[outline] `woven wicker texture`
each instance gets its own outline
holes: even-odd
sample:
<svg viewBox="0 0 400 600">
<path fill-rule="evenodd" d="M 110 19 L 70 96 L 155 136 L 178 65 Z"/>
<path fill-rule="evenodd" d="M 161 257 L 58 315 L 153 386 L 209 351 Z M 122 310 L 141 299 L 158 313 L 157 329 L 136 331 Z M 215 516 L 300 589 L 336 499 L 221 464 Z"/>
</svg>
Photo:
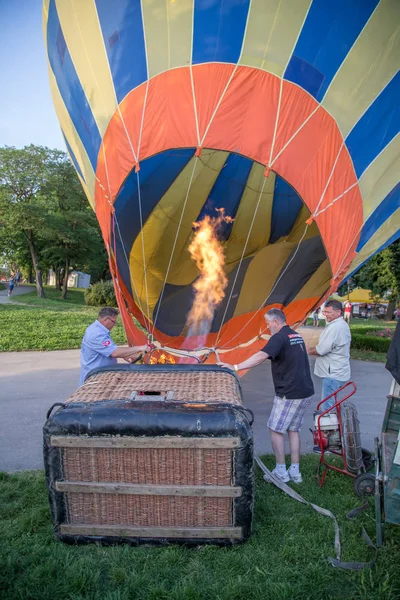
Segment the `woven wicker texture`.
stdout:
<svg viewBox="0 0 400 600">
<path fill-rule="evenodd" d="M 75 524 L 150 526 L 176 527 L 219 526 L 231 526 L 233 521 L 232 508 L 232 500 L 228 498 L 209 498 L 187 497 L 154 496 L 103 494 L 66 493 L 70 524 Z"/>
<path fill-rule="evenodd" d="M 71 482 L 127 483 L 135 484 L 191 486 L 201 485 L 220 486 L 232 486 L 234 482 L 234 450 L 222 448 L 123 448 L 66 447 L 61 449 L 63 480 Z M 142 527 L 227 527 L 233 525 L 233 500 L 229 497 L 217 497 L 90 493 L 70 491 L 65 493 L 68 522 L 72 524 L 101 525 L 128 525 Z M 157 395 L 151 396 L 148 392 L 157 392 L 170 401 L 190 403 L 216 403 L 220 402 L 241 405 L 240 385 L 230 373 L 213 371 L 181 371 L 173 368 L 169 371 L 110 371 L 93 375 L 67 402 L 87 403 L 110 400 L 144 401 L 150 408 L 153 400 L 162 400 Z M 144 394 L 133 397 L 132 392 Z"/>
<path fill-rule="evenodd" d="M 64 448 L 63 453 L 63 471 L 64 479 L 71 481 L 102 482 L 144 484 L 177 485 L 232 485 L 232 472 L 233 452 L 228 449 L 197 449 L 193 448 L 183 449 L 176 448 L 166 449 L 147 448 L 142 449 Z"/>
<path fill-rule="evenodd" d="M 208 402 L 213 403 L 220 402 L 236 404 L 242 404 L 239 384 L 231 374 L 217 371 L 196 371 L 178 372 L 172 368 L 170 372 L 151 371 L 113 371 L 95 374 L 69 398 L 66 402 L 92 402 L 110 400 L 128 400 L 133 391 L 140 392 L 160 392 L 164 394 L 173 390 L 173 401 L 196 402 Z M 158 396 L 154 396 L 155 401 Z"/>
</svg>

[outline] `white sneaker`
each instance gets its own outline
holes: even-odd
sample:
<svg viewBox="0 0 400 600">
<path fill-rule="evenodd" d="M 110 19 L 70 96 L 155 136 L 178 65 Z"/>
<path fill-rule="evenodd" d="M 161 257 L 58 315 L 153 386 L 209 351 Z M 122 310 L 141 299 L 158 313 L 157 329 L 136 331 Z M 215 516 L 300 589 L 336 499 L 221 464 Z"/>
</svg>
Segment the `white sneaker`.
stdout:
<svg viewBox="0 0 400 600">
<path fill-rule="evenodd" d="M 303 481 L 302 476 L 300 472 L 297 474 L 293 474 L 289 469 L 287 472 L 288 475 L 290 480 L 297 484 L 302 483 Z"/>
<path fill-rule="evenodd" d="M 289 476 L 288 471 L 286 471 L 282 474 L 279 473 L 275 467 L 272 472 L 273 475 L 278 479 L 284 483 L 286 483 L 290 481 L 290 477 Z"/>
</svg>

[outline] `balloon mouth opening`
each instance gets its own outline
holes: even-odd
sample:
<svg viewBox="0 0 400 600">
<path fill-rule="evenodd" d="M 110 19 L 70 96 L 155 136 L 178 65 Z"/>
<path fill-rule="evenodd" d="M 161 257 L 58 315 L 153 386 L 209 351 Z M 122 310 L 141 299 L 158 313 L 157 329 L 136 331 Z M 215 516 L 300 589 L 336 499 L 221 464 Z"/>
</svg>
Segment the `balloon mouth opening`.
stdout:
<svg viewBox="0 0 400 600">
<path fill-rule="evenodd" d="M 242 330 L 244 314 L 252 321 L 271 306 L 281 306 L 285 313 L 289 304 L 312 296 L 322 298 L 330 287 L 332 272 L 321 234 L 315 220 L 310 220 L 311 212 L 296 190 L 273 170 L 266 177 L 265 166 L 241 154 L 206 148 L 196 157 L 194 148 L 170 149 L 141 161 L 140 178 L 144 176 L 141 192 L 143 227 L 131 232 L 129 223 L 134 222 L 138 204 L 137 173 L 132 170 L 114 203 L 115 213 L 114 245 L 118 272 L 128 292 L 143 316 L 138 319 L 156 338 L 170 346 L 187 352 L 196 351 L 208 346 L 219 347 L 221 343 L 231 347 L 226 334 L 226 324 L 230 321 L 228 329 L 233 332 L 235 319 Z M 309 307 L 299 309 L 287 320 L 292 323 L 301 321 L 313 306 L 311 302 Z M 155 179 L 170 178 L 162 189 L 155 188 Z M 238 344 L 246 341 L 245 327 L 235 339 Z M 156 298 L 148 310 L 148 297 Z M 252 327 L 248 339 L 257 335 Z M 203 174 L 205 184 L 203 193 L 201 186 Z M 178 229 L 184 221 L 184 232 Z M 153 280 L 158 285 L 151 288 Z"/>
</svg>

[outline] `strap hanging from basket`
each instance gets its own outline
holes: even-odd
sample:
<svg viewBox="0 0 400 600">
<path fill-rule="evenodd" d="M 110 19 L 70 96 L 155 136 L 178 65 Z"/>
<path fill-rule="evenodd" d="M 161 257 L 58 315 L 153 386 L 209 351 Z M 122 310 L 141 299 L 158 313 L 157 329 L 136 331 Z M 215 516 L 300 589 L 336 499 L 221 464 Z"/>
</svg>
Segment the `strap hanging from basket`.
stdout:
<svg viewBox="0 0 400 600">
<path fill-rule="evenodd" d="M 364 528 L 362 528 L 361 536 L 368 546 L 376 550 L 374 559 L 369 562 L 345 562 L 341 561 L 341 553 L 340 530 L 336 516 L 329 510 L 318 506 L 306 500 L 295 491 L 272 474 L 257 455 L 254 459 L 268 480 L 288 495 L 297 501 L 310 506 L 321 515 L 330 517 L 334 521 L 335 533 L 335 542 L 336 558 L 328 557 L 328 561 L 332 566 L 348 570 L 361 570 L 365 568 L 370 568 L 375 564 L 377 556 L 377 548 L 372 542 Z M 349 519 L 357 515 L 351 514 L 355 511 L 350 511 L 347 516 Z"/>
</svg>

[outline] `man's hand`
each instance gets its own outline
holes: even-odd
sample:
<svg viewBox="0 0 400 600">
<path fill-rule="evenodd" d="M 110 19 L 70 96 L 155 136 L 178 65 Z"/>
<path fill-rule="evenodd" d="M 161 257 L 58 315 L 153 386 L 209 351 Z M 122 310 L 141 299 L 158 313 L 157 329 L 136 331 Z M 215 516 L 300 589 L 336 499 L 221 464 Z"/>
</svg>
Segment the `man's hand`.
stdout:
<svg viewBox="0 0 400 600">
<path fill-rule="evenodd" d="M 144 344 L 144 345 L 132 347 L 132 351 L 134 349 L 136 353 L 134 356 L 129 356 L 124 358 L 124 360 L 130 364 L 134 362 L 137 358 L 139 354 L 148 352 L 152 349 L 150 345 L 146 344 Z"/>
<path fill-rule="evenodd" d="M 150 345 L 146 344 L 143 345 L 135 346 L 134 345 L 130 346 L 131 351 L 139 353 L 140 352 L 145 352 L 143 353 L 149 352 L 152 348 Z"/>
<path fill-rule="evenodd" d="M 150 345 L 146 344 L 145 344 L 141 346 L 136 347 L 138 348 L 136 349 L 141 352 L 145 352 L 145 353 L 149 352 L 152 348 Z"/>
<path fill-rule="evenodd" d="M 131 364 L 137 359 L 138 355 L 133 356 L 125 357 L 124 359 L 127 363 Z"/>
<path fill-rule="evenodd" d="M 314 355 L 318 356 L 318 352 L 316 351 L 316 347 L 310 347 L 306 345 L 306 350 L 308 355 Z"/>
<path fill-rule="evenodd" d="M 231 369 L 229 370 L 234 370 L 234 366 L 228 363 L 220 362 L 219 361 L 218 365 L 224 368 Z"/>
</svg>

